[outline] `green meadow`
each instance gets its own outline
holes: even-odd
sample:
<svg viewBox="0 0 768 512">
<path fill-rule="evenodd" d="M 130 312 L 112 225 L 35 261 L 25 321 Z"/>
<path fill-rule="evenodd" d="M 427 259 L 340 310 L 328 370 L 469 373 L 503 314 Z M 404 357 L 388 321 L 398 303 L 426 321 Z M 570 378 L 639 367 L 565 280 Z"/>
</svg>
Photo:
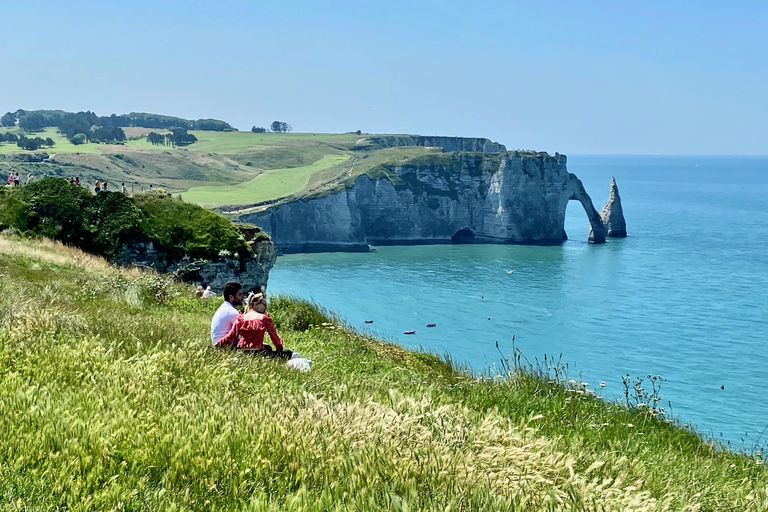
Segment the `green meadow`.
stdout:
<svg viewBox="0 0 768 512">
<path fill-rule="evenodd" d="M 150 185 L 175 194 L 182 193 L 185 200 L 209 207 L 244 206 L 276 199 L 328 192 L 344 186 L 362 173 L 382 173 L 382 165 L 402 163 L 409 159 L 440 152 L 436 148 L 408 147 L 371 148 L 363 143 L 370 135 L 310 133 L 271 133 L 192 131 L 199 141 L 184 147 L 155 146 L 147 142 L 144 128 L 127 128 L 134 138 L 122 144 L 86 144 L 75 146 L 55 131 L 54 127 L 31 136 L 51 137 L 55 142 L 55 147 L 39 150 L 51 156 L 45 162 L 27 162 L 23 155 L 27 152 L 10 143 L 0 143 L 0 173 L 12 172 L 31 173 L 37 179 L 48 176 L 80 176 L 83 183 L 93 183 L 96 179 L 107 180 L 112 184 L 126 183 L 130 190 L 147 190 Z M 0 130 L 21 133 L 18 128 L 2 128 Z"/>
<path fill-rule="evenodd" d="M 208 207 L 227 205 L 249 204 L 299 193 L 306 188 L 312 175 L 320 171 L 328 169 L 348 160 L 349 155 L 326 155 L 310 165 L 291 168 L 266 170 L 251 180 L 237 185 L 193 187 L 183 193 L 184 200 Z"/>
<path fill-rule="evenodd" d="M 265 133 L 239 132 L 189 131 L 197 137 L 198 141 L 184 148 L 191 151 L 196 151 L 227 155 L 257 151 L 272 148 L 298 145 L 302 146 L 315 143 L 352 144 L 362 136 L 351 134 L 295 133 Z M 159 149 L 168 149 L 164 146 L 155 146 L 149 143 L 145 138 L 126 141 L 126 146 L 133 147 Z"/>
<path fill-rule="evenodd" d="M 51 138 L 56 144 L 51 148 L 45 148 L 39 151 L 45 152 L 51 155 L 58 153 L 70 153 L 101 154 L 100 144 L 89 143 L 78 145 L 73 144 L 59 133 L 55 127 L 49 127 L 40 132 L 36 132 L 26 135 L 29 137 Z M 0 144 L 0 154 L 9 154 L 26 152 L 14 143 L 4 142 Z M 5 133 L 12 132 L 19 135 L 25 133 L 18 128 L 6 127 L 0 127 L 0 132 Z"/>
<path fill-rule="evenodd" d="M 605 402 L 587 389 L 514 364 L 506 374 L 491 379 L 469 376 L 435 355 L 408 351 L 351 330 L 319 306 L 288 297 L 270 296 L 269 308 L 286 346 L 313 360 L 312 370 L 303 374 L 279 362 L 210 347 L 209 322 L 221 299 L 195 299 L 192 288 L 151 272 L 115 268 L 103 260 L 53 242 L 0 235 L 0 468 L 0 498 L 3 510 L 168 510 L 339 511 L 343 510 L 538 511 L 768 511 L 768 475 L 761 456 L 730 453 L 694 433 L 647 411 Z"/>
</svg>

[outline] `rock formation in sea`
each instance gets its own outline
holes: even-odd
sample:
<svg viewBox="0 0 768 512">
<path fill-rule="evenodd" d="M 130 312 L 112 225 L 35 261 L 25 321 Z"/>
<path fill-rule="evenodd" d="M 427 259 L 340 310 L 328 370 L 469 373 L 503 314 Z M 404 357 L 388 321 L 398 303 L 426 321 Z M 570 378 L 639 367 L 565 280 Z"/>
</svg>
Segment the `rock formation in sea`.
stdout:
<svg viewBox="0 0 768 512">
<path fill-rule="evenodd" d="M 504 146 L 484 139 L 463 139 L 443 137 L 409 137 L 406 145 L 443 146 L 444 153 L 432 153 L 397 163 L 385 163 L 332 190 L 295 200 L 268 206 L 257 212 L 241 215 L 238 220 L 259 225 L 270 235 L 281 252 L 295 252 L 368 250 L 368 244 L 489 243 L 531 244 L 560 244 L 567 238 L 564 228 L 566 207 L 571 199 L 580 202 L 590 224 L 589 242 L 605 243 L 605 228 L 581 181 L 566 170 L 566 155 L 504 150 Z M 377 140 L 367 141 L 379 145 L 384 141 Z"/>
<path fill-rule="evenodd" d="M 612 177 L 610 185 L 610 193 L 609 198 L 603 207 L 600 214 L 602 222 L 606 230 L 606 236 L 619 238 L 627 236 L 625 219 L 624 219 L 620 196 L 614 177 Z"/>
</svg>

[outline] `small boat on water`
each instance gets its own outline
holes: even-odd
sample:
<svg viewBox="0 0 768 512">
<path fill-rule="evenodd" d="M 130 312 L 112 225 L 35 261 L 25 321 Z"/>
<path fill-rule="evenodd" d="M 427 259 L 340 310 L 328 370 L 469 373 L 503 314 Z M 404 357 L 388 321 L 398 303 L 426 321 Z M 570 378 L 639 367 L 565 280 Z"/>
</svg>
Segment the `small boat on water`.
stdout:
<svg viewBox="0 0 768 512">
<path fill-rule="evenodd" d="M 369 324 L 373 323 L 373 320 L 365 320 L 364 323 Z"/>
<path fill-rule="evenodd" d="M 409 331 L 404 331 L 403 335 L 404 334 L 415 334 L 416 331 L 414 330 L 407 330 Z"/>
<path fill-rule="evenodd" d="M 425 326 L 427 327 L 434 327 L 437 325 L 434 323 L 430 323 Z"/>
</svg>

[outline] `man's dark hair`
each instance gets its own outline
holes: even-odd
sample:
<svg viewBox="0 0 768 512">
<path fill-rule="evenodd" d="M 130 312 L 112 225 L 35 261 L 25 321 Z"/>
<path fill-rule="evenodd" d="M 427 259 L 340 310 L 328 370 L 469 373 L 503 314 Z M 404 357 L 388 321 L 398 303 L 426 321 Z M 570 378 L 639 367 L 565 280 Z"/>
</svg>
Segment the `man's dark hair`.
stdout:
<svg viewBox="0 0 768 512">
<path fill-rule="evenodd" d="M 227 282 L 224 287 L 223 292 L 223 296 L 225 301 L 230 302 L 230 296 L 236 296 L 238 291 L 242 289 L 241 283 L 236 282 Z"/>
</svg>

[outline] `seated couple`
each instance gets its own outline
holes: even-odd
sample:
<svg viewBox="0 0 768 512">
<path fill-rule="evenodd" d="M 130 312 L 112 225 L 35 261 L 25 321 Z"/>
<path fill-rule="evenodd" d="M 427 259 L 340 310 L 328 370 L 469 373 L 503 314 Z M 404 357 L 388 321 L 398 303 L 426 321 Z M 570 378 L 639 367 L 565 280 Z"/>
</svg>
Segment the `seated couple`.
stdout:
<svg viewBox="0 0 768 512">
<path fill-rule="evenodd" d="M 283 348 L 283 343 L 275 328 L 273 321 L 266 312 L 266 300 L 263 293 L 249 293 L 244 313 L 240 314 L 235 307 L 241 305 L 244 301 L 244 296 L 241 285 L 235 282 L 227 282 L 223 291 L 224 301 L 213 316 L 211 327 L 211 339 L 213 346 L 218 348 L 231 347 L 267 356 L 279 357 L 290 359 L 292 352 Z M 268 333 L 275 346 L 275 350 L 270 346 L 263 343 L 265 333 Z"/>
</svg>

